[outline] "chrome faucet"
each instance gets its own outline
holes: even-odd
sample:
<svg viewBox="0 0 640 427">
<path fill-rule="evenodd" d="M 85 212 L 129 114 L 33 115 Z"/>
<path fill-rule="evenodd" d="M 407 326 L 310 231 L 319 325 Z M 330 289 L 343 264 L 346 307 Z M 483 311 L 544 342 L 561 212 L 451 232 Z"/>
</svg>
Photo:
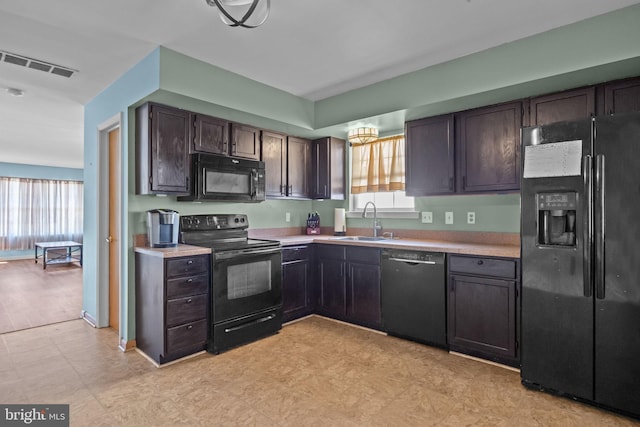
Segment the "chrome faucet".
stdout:
<svg viewBox="0 0 640 427">
<path fill-rule="evenodd" d="M 377 210 L 375 205 L 376 204 L 370 201 L 365 204 L 364 210 L 363 208 L 362 218 L 366 218 L 367 209 L 370 204 L 373 206 L 373 237 L 377 237 L 378 236 L 378 232 L 382 230 L 382 227 L 377 219 Z"/>
</svg>

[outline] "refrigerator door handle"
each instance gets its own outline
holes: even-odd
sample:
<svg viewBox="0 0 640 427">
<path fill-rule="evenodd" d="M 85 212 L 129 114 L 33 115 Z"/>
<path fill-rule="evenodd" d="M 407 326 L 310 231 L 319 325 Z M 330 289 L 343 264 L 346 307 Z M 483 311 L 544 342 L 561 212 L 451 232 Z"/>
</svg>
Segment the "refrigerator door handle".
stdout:
<svg viewBox="0 0 640 427">
<path fill-rule="evenodd" d="M 592 297 L 592 286 L 593 282 L 592 278 L 593 242 L 593 168 L 592 155 L 586 155 L 583 159 L 583 171 L 585 202 L 585 208 L 583 211 L 583 269 L 584 297 Z"/>
<path fill-rule="evenodd" d="M 601 299 L 605 299 L 605 272 L 604 253 L 605 249 L 604 245 L 605 239 L 605 156 L 601 154 L 596 156 L 596 183 L 597 209 L 598 219 L 594 222 L 596 226 L 595 235 L 596 276 L 596 298 Z"/>
</svg>

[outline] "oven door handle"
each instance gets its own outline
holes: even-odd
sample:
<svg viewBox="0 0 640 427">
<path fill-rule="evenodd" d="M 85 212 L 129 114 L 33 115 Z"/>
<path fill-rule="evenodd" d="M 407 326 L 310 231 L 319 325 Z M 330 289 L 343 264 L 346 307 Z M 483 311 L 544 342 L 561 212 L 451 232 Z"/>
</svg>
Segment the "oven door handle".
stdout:
<svg viewBox="0 0 640 427">
<path fill-rule="evenodd" d="M 281 252 L 281 247 L 276 248 L 260 249 L 254 249 L 242 250 L 223 252 L 214 253 L 217 260 L 227 259 L 235 257 L 243 257 L 257 255 L 262 255 L 277 254 Z"/>
<path fill-rule="evenodd" d="M 272 320 L 277 316 L 273 314 L 270 314 L 270 315 L 254 320 L 250 322 L 233 327 L 224 329 L 224 333 L 228 333 L 236 331 L 261 323 Z"/>
</svg>

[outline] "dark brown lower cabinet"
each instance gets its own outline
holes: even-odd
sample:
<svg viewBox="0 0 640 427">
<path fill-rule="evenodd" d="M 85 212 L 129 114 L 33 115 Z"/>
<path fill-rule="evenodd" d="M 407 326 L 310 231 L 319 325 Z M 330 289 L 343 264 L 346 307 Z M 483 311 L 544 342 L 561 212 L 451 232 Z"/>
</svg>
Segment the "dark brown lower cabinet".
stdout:
<svg viewBox="0 0 640 427">
<path fill-rule="evenodd" d="M 317 245 L 316 252 L 317 261 L 318 295 L 317 311 L 319 314 L 356 324 L 380 330 L 382 326 L 381 309 L 381 292 L 380 249 L 354 246 Z"/>
<path fill-rule="evenodd" d="M 518 260 L 501 258 L 449 255 L 448 302 L 448 320 L 447 325 L 449 346 L 450 350 L 476 356 L 512 366 L 519 366 L 519 292 L 520 285 Z"/>
<path fill-rule="evenodd" d="M 313 279 L 311 274 L 312 250 L 311 246 L 307 245 L 297 246 L 283 247 L 282 252 L 282 291 L 283 321 L 286 322 L 311 314 L 314 310 L 314 304 Z"/>
<path fill-rule="evenodd" d="M 317 312 L 322 315 L 343 320 L 346 316 L 346 248 L 341 246 L 329 245 L 316 245 L 317 273 L 316 275 L 318 282 Z"/>
<path fill-rule="evenodd" d="M 161 255 L 136 252 L 136 346 L 159 365 L 205 349 L 208 335 L 209 291 L 209 255 L 205 255 L 165 258 Z"/>
</svg>

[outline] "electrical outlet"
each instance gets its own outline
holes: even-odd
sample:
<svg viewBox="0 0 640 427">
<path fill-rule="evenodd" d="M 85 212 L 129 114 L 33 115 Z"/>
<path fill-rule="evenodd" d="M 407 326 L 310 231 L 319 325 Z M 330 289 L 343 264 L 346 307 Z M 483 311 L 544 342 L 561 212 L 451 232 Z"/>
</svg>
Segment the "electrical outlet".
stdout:
<svg viewBox="0 0 640 427">
<path fill-rule="evenodd" d="M 290 212 L 286 212 L 285 215 L 285 221 L 287 222 L 291 222 L 291 214 Z"/>
<path fill-rule="evenodd" d="M 421 222 L 424 223 L 432 223 L 433 221 L 433 213 L 429 211 L 425 212 L 422 212 L 422 218 Z"/>
<path fill-rule="evenodd" d="M 454 223 L 454 219 L 453 212 L 445 212 L 445 224 L 452 224 Z"/>
<path fill-rule="evenodd" d="M 475 221 L 476 217 L 475 212 L 467 212 L 467 223 L 470 224 L 475 224 Z"/>
</svg>

